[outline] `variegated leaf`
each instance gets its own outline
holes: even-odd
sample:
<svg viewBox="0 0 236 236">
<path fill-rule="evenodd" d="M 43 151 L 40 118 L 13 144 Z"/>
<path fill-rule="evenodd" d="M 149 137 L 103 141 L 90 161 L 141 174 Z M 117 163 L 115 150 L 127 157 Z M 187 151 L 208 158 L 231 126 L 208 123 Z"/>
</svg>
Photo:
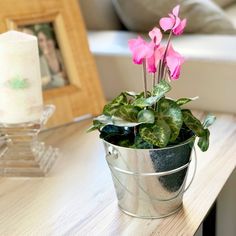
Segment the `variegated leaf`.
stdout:
<svg viewBox="0 0 236 236">
<path fill-rule="evenodd" d="M 163 147 L 167 146 L 168 143 L 170 138 L 171 132 L 171 131 L 167 123 L 163 120 L 158 120 L 153 124 L 142 124 L 139 129 L 140 135 L 142 139 L 149 143 L 159 147 Z"/>
<path fill-rule="evenodd" d="M 159 97 L 155 96 L 150 96 L 152 97 L 144 98 L 139 98 L 135 100 L 132 104 L 132 105 L 142 108 L 154 105 L 159 99 Z"/>
<path fill-rule="evenodd" d="M 201 137 L 205 135 L 205 131 L 203 126 L 199 120 L 194 116 L 193 115 L 190 110 L 186 109 L 185 109 L 183 110 L 182 111 L 183 119 L 186 126 L 191 130 L 199 137 Z"/>
<path fill-rule="evenodd" d="M 154 123 L 155 120 L 155 116 L 153 111 L 149 110 L 141 110 L 138 114 L 138 122 L 143 123 Z"/>
<path fill-rule="evenodd" d="M 112 116 L 112 121 L 113 125 L 120 127 L 134 127 L 139 125 L 140 124 L 142 123 L 136 122 L 132 122 L 124 120 L 121 118 L 114 116 Z"/>
<path fill-rule="evenodd" d="M 183 118 L 182 113 L 180 108 L 176 103 L 175 101 L 168 99 L 164 99 L 163 97 L 158 104 L 158 115 L 164 119 L 165 121 L 169 126 L 171 130 L 171 135 L 170 140 L 171 142 L 175 141 L 178 136 L 183 123 Z"/>
<path fill-rule="evenodd" d="M 165 94 L 166 93 L 170 91 L 171 89 L 171 87 L 169 83 L 164 80 L 161 80 L 160 83 L 157 84 L 153 89 L 153 95 L 158 97 L 160 98 L 164 96 Z"/>
<path fill-rule="evenodd" d="M 207 151 L 207 150 L 209 146 L 209 141 L 210 131 L 207 129 L 205 129 L 205 134 L 201 137 L 199 138 L 198 145 L 200 149 L 204 152 Z"/>
<path fill-rule="evenodd" d="M 137 121 L 137 116 L 140 110 L 141 109 L 132 105 L 122 105 L 124 106 L 120 106 L 117 110 L 114 115 L 123 119 L 123 120 L 130 121 L 132 122 Z"/>
<path fill-rule="evenodd" d="M 208 114 L 205 118 L 203 122 L 203 124 L 204 128 L 208 128 L 210 126 L 215 122 L 216 118 L 214 115 L 210 114 Z"/>
<path fill-rule="evenodd" d="M 181 106 L 186 104 L 199 98 L 197 97 L 193 97 L 195 98 L 181 98 L 176 101 L 177 105 Z"/>
<path fill-rule="evenodd" d="M 111 116 L 115 114 L 115 113 L 121 105 L 127 104 L 127 99 L 124 93 L 122 93 L 118 96 L 112 101 L 104 106 L 103 113 L 105 115 Z"/>
</svg>

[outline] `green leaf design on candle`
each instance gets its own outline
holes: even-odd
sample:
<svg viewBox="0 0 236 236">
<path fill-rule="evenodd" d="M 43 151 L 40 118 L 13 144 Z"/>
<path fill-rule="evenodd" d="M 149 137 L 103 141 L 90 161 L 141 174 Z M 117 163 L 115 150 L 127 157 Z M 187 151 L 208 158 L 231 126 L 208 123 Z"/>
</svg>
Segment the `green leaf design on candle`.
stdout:
<svg viewBox="0 0 236 236">
<path fill-rule="evenodd" d="M 14 77 L 9 80 L 8 81 L 8 86 L 12 89 L 17 90 L 21 89 L 25 89 L 29 87 L 29 80 L 25 78 L 22 78 L 18 75 Z"/>
</svg>

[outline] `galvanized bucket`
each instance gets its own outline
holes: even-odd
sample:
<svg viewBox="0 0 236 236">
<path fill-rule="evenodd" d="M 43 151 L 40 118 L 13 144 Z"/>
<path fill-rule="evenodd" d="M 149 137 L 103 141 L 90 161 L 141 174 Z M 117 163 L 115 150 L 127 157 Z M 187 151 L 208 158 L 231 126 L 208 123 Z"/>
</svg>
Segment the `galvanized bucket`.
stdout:
<svg viewBox="0 0 236 236">
<path fill-rule="evenodd" d="M 184 192 L 188 189 L 192 182 L 196 171 L 196 153 L 193 147 L 194 139 L 192 138 L 181 144 L 169 147 L 158 149 L 136 149 L 120 147 L 103 140 L 106 152 L 106 159 L 111 172 L 118 200 L 118 205 L 123 212 L 132 216 L 142 218 L 160 218 L 168 216 L 178 211 L 181 207 Z M 195 162 L 193 174 L 190 181 L 186 187 L 187 174 L 191 160 L 191 154 L 193 149 L 194 151 Z"/>
</svg>

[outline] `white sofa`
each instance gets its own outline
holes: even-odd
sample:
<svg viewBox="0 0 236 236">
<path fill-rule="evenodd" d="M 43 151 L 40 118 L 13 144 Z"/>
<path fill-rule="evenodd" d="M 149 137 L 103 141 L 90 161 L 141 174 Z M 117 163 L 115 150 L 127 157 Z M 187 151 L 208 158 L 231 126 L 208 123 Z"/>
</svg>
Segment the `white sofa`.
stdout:
<svg viewBox="0 0 236 236">
<path fill-rule="evenodd" d="M 236 85 L 236 78 L 235 74 L 236 70 L 236 36 L 228 35 L 208 35 L 186 34 L 173 40 L 174 47 L 186 57 L 186 62 L 183 67 L 181 79 L 173 83 L 173 88 L 170 97 L 190 97 L 199 96 L 199 99 L 188 105 L 192 108 L 214 111 L 232 112 L 236 114 L 236 106 L 234 103 L 236 100 L 236 95 L 235 91 Z M 110 100 L 116 96 L 121 91 L 125 90 L 134 91 L 138 91 L 142 89 L 141 67 L 132 64 L 131 58 L 131 54 L 127 46 L 127 40 L 138 35 L 137 33 L 120 30 L 118 24 L 115 14 L 110 1 L 106 0 L 100 1 L 100 8 L 104 7 L 104 13 L 98 8 L 95 16 L 90 15 L 86 20 L 90 20 L 89 25 L 94 18 L 103 23 L 107 22 L 107 25 L 103 27 L 96 26 L 99 30 L 88 30 L 88 38 L 91 51 L 94 55 L 106 99 Z M 228 7 L 225 11 L 236 25 L 236 3 L 232 6 Z M 88 5 L 89 1 L 81 1 L 82 13 Z M 114 21 L 111 25 L 111 20 Z"/>
</svg>

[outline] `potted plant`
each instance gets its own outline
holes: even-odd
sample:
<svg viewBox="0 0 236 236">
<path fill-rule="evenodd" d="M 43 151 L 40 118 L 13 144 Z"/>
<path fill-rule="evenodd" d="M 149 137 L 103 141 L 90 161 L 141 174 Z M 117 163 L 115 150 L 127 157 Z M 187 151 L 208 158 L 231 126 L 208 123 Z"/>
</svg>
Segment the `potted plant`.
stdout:
<svg viewBox="0 0 236 236">
<path fill-rule="evenodd" d="M 128 44 L 133 56 L 133 63 L 143 65 L 143 71 L 144 91 L 139 93 L 133 92 L 123 92 L 112 101 L 105 105 L 102 115 L 93 119 L 93 125 L 88 131 L 97 130 L 100 132 L 100 137 L 104 142 L 106 153 L 106 158 L 112 174 L 120 208 L 128 214 L 139 217 L 148 218 L 157 218 L 166 216 L 175 212 L 181 207 L 183 194 L 186 190 L 185 185 L 188 167 L 191 160 L 190 156 L 196 137 L 198 138 L 198 146 L 203 151 L 207 151 L 209 144 L 209 137 L 210 133 L 208 127 L 214 122 L 215 118 L 213 115 L 208 115 L 202 123 L 195 117 L 189 109 L 186 109 L 182 106 L 197 98 L 182 98 L 174 100 L 165 96 L 171 89 L 171 81 L 179 79 L 181 67 L 184 61 L 183 56 L 174 49 L 171 43 L 171 38 L 182 34 L 186 24 L 186 19 L 181 20 L 179 17 L 179 6 L 176 6 L 168 16 L 160 19 L 160 26 L 163 31 L 169 31 L 169 36 L 166 45 L 162 45 L 162 33 L 160 29 L 156 27 L 149 32 L 150 41 L 148 42 L 140 37 L 129 40 Z M 147 79 L 152 80 L 152 87 L 151 91 L 147 91 Z"/>
</svg>

